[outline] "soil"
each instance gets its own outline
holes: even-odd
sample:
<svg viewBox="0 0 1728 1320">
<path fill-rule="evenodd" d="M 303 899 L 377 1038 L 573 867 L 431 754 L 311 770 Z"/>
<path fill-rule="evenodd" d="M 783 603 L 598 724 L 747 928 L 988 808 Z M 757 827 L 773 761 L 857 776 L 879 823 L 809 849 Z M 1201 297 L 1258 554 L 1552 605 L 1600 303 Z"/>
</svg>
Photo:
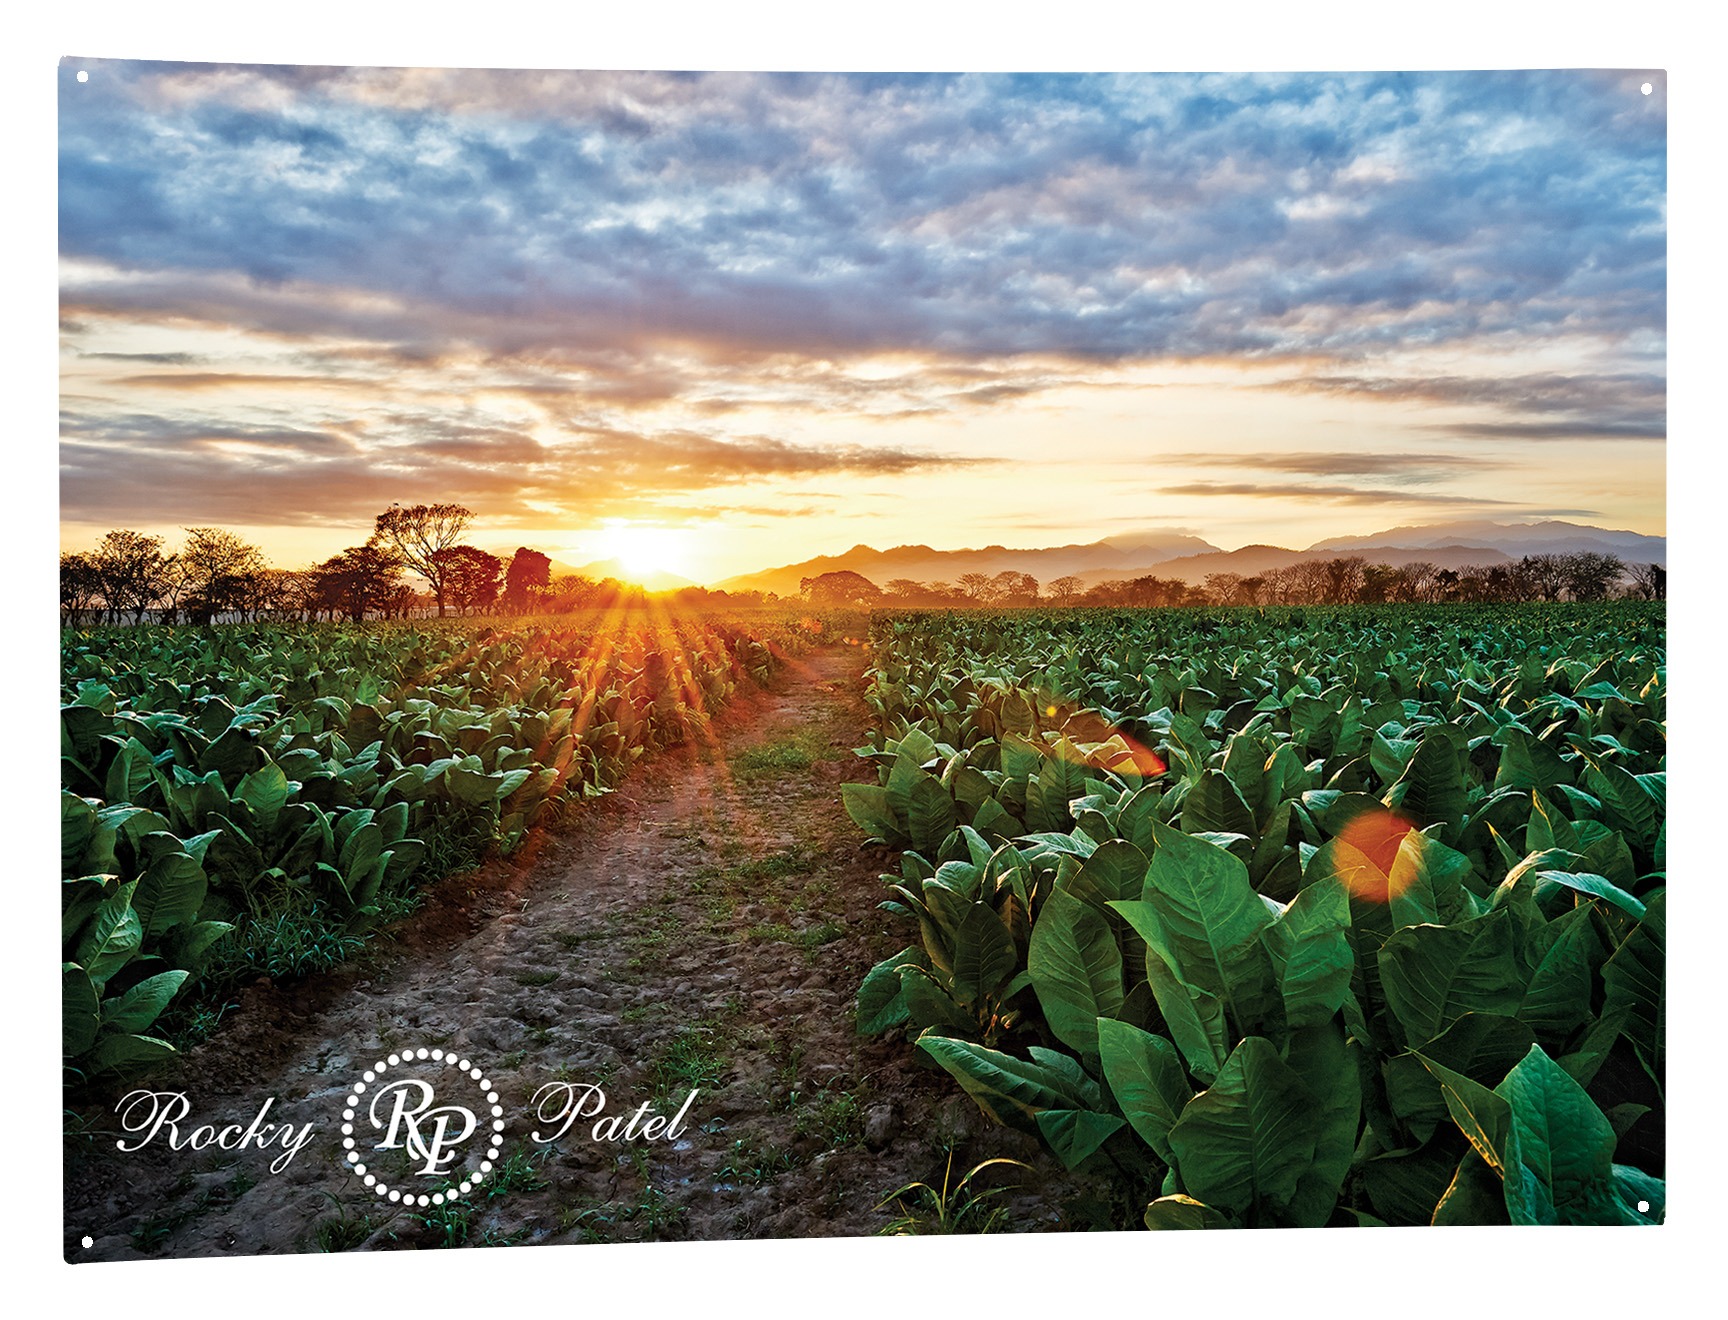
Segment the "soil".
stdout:
<svg viewBox="0 0 1728 1320">
<path fill-rule="evenodd" d="M 788 663 L 768 689 L 742 690 L 702 739 L 645 759 L 613 795 L 582 807 L 565 825 L 538 831 L 517 854 L 434 885 L 423 908 L 356 961 L 304 984 L 249 986 L 216 1034 L 149 1081 L 149 1090 L 185 1093 L 191 1109 L 179 1126 L 247 1124 L 270 1097 L 269 1121 L 313 1125 L 310 1141 L 280 1173 L 270 1167 L 282 1150 L 169 1149 L 163 1138 L 124 1154 L 114 1096 L 82 1109 L 86 1135 L 67 1141 L 67 1260 L 218 1256 L 325 1250 L 877 1234 L 920 1201 L 881 1202 L 915 1180 L 937 1187 L 988 1157 L 1011 1156 L 1030 1167 L 990 1169 L 1003 1232 L 1059 1228 L 1080 1190 L 1029 1137 L 990 1124 L 945 1074 L 923 1065 L 898 1032 L 868 1040 L 855 1034 L 852 1001 L 864 973 L 915 935 L 877 907 L 892 855 L 860 839 L 839 801 L 842 781 L 873 781 L 873 768 L 851 754 L 870 724 L 860 693 L 861 650 L 834 646 Z M 339 1129 L 348 1089 L 392 1050 L 448 1048 L 484 1070 L 506 1113 L 501 1157 L 489 1180 L 451 1206 L 411 1209 L 382 1200 L 345 1168 Z M 672 1138 L 598 1141 L 588 1116 L 548 1143 L 529 1101 L 546 1084 L 602 1088 L 606 1115 L 674 1114 L 696 1090 Z"/>
</svg>

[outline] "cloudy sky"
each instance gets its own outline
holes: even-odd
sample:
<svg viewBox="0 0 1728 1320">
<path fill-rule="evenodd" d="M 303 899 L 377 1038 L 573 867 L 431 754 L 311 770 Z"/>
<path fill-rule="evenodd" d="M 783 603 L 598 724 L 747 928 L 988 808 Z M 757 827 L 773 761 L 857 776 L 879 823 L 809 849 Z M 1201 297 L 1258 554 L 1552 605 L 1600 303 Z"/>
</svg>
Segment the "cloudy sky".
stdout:
<svg viewBox="0 0 1728 1320">
<path fill-rule="evenodd" d="M 650 527 L 671 568 L 701 581 L 866 544 L 1051 545 L 1146 529 L 1192 532 L 1220 545 L 1287 544 L 1449 518 L 1564 519 L 1664 533 L 1666 208 L 1665 88 L 1659 75 L 1600 73 L 1054 76 L 695 75 L 242 67 L 67 59 L 60 67 L 61 532 L 69 549 L 122 525 L 178 537 L 191 524 L 234 527 L 292 566 L 357 543 L 388 504 L 455 499 L 476 511 L 475 542 L 497 550 L 527 543 L 579 564 Z"/>
</svg>

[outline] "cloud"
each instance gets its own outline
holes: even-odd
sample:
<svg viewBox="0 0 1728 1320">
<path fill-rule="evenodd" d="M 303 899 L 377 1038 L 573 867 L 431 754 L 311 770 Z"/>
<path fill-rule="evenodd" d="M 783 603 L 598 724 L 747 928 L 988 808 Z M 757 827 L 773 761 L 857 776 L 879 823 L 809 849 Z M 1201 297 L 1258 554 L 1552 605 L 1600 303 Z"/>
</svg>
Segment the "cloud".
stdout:
<svg viewBox="0 0 1728 1320">
<path fill-rule="evenodd" d="M 1405 378 L 1319 375 L 1282 381 L 1266 388 L 1299 392 L 1364 396 L 1393 401 L 1491 407 L 1517 414 L 1538 414 L 1550 419 L 1541 421 L 1508 420 L 1435 424 L 1427 428 L 1469 438 L 1545 440 L 1663 440 L 1666 435 L 1666 387 L 1664 378 L 1648 372 L 1599 375 L 1530 374 L 1505 377 L 1472 377 L 1450 376 Z"/>
<path fill-rule="evenodd" d="M 1356 505 L 1390 504 L 1490 506 L 1508 505 L 1510 501 L 1466 495 L 1299 483 L 1231 483 L 1195 482 L 1158 488 L 1159 494 L 1189 496 L 1230 496 L 1290 500 L 1317 500 L 1333 503 Z"/>
<path fill-rule="evenodd" d="M 1604 76 L 1572 73 L 1113 77 L 700 75 L 252 69 L 103 62 L 88 85 L 68 85 L 61 107 L 61 235 L 64 254 L 142 276 L 238 276 L 266 304 L 272 291 L 301 285 L 354 291 L 411 341 L 468 336 L 483 350 L 518 354 L 561 342 L 704 346 L 726 352 L 830 357 L 893 350 L 983 356 L 1046 352 L 1109 362 L 1158 355 L 1360 355 L 1411 342 L 1478 342 L 1496 335 L 1589 335 L 1612 342 L 1662 327 L 1665 314 L 1665 146 L 1660 108 Z M 162 315 L 173 311 L 174 290 L 144 285 Z"/>
<path fill-rule="evenodd" d="M 137 490 L 150 488 L 155 521 L 365 526 L 387 504 L 451 500 L 466 504 L 493 526 L 539 526 L 552 519 L 582 524 L 622 513 L 638 513 L 644 504 L 672 495 L 810 477 L 903 475 L 919 470 L 974 465 L 991 460 L 866 445 L 798 445 L 767 436 L 723 438 L 692 431 L 644 432 L 593 430 L 548 442 L 510 428 L 442 416 L 396 411 L 370 418 L 362 441 L 340 431 L 237 425 L 198 418 L 140 414 L 119 418 L 64 417 L 60 452 L 62 516 L 70 521 L 137 520 Z"/>
<path fill-rule="evenodd" d="M 1388 454 L 1358 451 L 1263 451 L 1251 453 L 1173 453 L 1159 455 L 1157 464 L 1281 471 L 1328 477 L 1356 476 L 1398 482 L 1430 483 L 1504 466 L 1501 461 L 1476 455 L 1441 453 Z"/>
</svg>

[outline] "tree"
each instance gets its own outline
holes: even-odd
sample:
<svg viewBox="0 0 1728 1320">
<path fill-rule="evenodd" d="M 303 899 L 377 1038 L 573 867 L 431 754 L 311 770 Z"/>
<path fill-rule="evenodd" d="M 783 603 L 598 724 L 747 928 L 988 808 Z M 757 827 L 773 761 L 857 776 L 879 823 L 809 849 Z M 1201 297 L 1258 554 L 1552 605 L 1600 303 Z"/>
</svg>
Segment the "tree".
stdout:
<svg viewBox="0 0 1728 1320">
<path fill-rule="evenodd" d="M 363 545 L 349 548 L 311 569 L 315 582 L 315 598 L 320 606 L 331 611 L 333 618 L 339 611 L 357 623 L 371 611 L 387 614 L 400 607 L 399 592 L 404 589 L 399 577 L 403 560 L 394 549 L 374 538 Z"/>
<path fill-rule="evenodd" d="M 994 604 L 1006 606 L 1030 606 L 1038 600 L 1039 585 L 1036 579 L 1028 574 L 1012 571 L 1004 571 L 995 575 L 990 581 L 987 593 L 988 599 Z"/>
<path fill-rule="evenodd" d="M 842 570 L 802 579 L 800 583 L 800 593 L 813 604 L 840 605 L 870 605 L 878 602 L 882 595 L 881 589 L 864 576 L 848 570 Z"/>
<path fill-rule="evenodd" d="M 1625 571 L 1624 562 L 1614 555 L 1584 551 L 1561 556 L 1563 580 L 1570 598 L 1576 601 L 1592 601 L 1604 599 Z"/>
<path fill-rule="evenodd" d="M 140 622 L 144 613 L 159 597 L 166 560 L 161 552 L 162 538 L 127 530 L 114 530 L 106 533 L 90 557 L 90 562 L 98 580 L 105 603 L 117 621 L 122 614 L 131 613 L 135 623 Z"/>
<path fill-rule="evenodd" d="M 188 614 L 195 623 L 207 624 L 218 614 L 241 607 L 247 591 L 246 576 L 266 567 L 260 550 L 225 529 L 201 527 L 187 529 L 187 540 L 179 557 L 184 571 Z"/>
<path fill-rule="evenodd" d="M 445 572 L 449 597 L 460 612 L 488 609 L 496 601 L 500 592 L 504 563 L 497 557 L 470 545 L 459 545 L 438 553 L 438 561 Z"/>
<path fill-rule="evenodd" d="M 980 572 L 970 572 L 959 577 L 957 585 L 968 601 L 980 603 L 988 600 L 991 587 L 991 580 L 989 576 Z"/>
<path fill-rule="evenodd" d="M 66 623 L 76 626 L 82 613 L 90 609 L 99 597 L 101 587 L 99 577 L 89 555 L 81 553 L 62 553 L 59 557 L 60 604 Z"/>
<path fill-rule="evenodd" d="M 1521 575 L 1529 584 L 1532 591 L 1537 598 L 1548 601 L 1558 601 L 1566 587 L 1565 556 L 1550 554 L 1525 556 L 1520 562 Z"/>
<path fill-rule="evenodd" d="M 1056 579 L 1049 584 L 1053 602 L 1056 606 L 1067 606 L 1077 598 L 1083 589 L 1084 584 L 1078 576 L 1068 575 Z"/>
<path fill-rule="evenodd" d="M 516 612 L 526 612 L 550 586 L 550 558 L 542 553 L 522 546 L 510 559 L 505 578 L 504 596 L 507 607 Z"/>
<path fill-rule="evenodd" d="M 1646 600 L 1666 600 L 1666 571 L 1663 565 L 1652 563 L 1629 566 L 1633 592 Z"/>
<path fill-rule="evenodd" d="M 460 505 L 446 504 L 403 506 L 394 504 L 376 518 L 374 538 L 390 544 L 401 557 L 402 563 L 425 579 L 435 598 L 439 617 L 445 617 L 449 570 L 445 553 L 456 546 L 472 515 L 470 510 Z"/>
</svg>

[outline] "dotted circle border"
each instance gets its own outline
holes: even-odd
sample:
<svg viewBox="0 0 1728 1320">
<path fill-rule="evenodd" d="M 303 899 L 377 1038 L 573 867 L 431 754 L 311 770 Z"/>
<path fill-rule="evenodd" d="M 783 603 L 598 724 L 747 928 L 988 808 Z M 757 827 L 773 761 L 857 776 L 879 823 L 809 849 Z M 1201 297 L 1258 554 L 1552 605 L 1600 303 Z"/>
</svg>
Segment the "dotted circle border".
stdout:
<svg viewBox="0 0 1728 1320">
<path fill-rule="evenodd" d="M 501 1153 L 505 1123 L 499 1096 L 481 1068 L 455 1052 L 437 1048 L 418 1047 L 391 1053 L 386 1059 L 375 1062 L 346 1095 L 341 1128 L 346 1168 L 377 1195 L 394 1203 L 425 1207 L 453 1202 L 468 1194 L 491 1173 Z M 492 1118 L 491 1141 L 485 1157 L 476 1170 L 464 1176 L 463 1181 L 450 1191 L 427 1194 L 417 1194 L 392 1188 L 367 1169 L 360 1156 L 353 1135 L 356 1110 L 369 1085 L 390 1069 L 408 1063 L 427 1060 L 453 1066 L 476 1082 L 490 1107 Z"/>
</svg>

